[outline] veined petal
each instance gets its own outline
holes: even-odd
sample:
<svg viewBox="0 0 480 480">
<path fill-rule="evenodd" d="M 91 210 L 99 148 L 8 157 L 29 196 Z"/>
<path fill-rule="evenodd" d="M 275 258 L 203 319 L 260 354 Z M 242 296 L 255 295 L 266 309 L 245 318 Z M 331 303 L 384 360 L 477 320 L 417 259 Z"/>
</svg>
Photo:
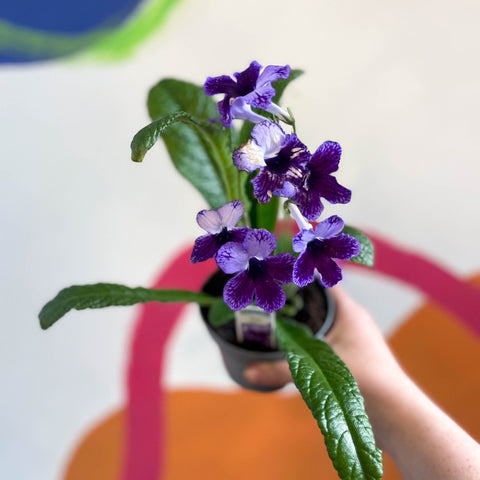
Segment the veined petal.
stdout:
<svg viewBox="0 0 480 480">
<path fill-rule="evenodd" d="M 319 239 L 325 239 L 330 238 L 338 234 L 343 230 L 344 226 L 344 222 L 339 216 L 333 215 L 318 224 L 315 229 L 315 237 Z"/>
<path fill-rule="evenodd" d="M 250 173 L 261 167 L 265 166 L 264 155 L 264 149 L 255 142 L 254 140 L 250 139 L 244 144 L 240 147 L 235 150 L 233 154 L 233 162 L 236 167 L 241 170 L 244 170 Z"/>
<path fill-rule="evenodd" d="M 245 270 L 248 266 L 249 256 L 241 244 L 233 242 L 228 242 L 218 249 L 216 260 L 217 264 L 225 273 L 230 274 Z"/>
<path fill-rule="evenodd" d="M 330 258 L 326 255 L 317 255 L 314 259 L 315 266 L 320 275 L 321 282 L 324 286 L 328 288 L 333 286 L 339 282 L 342 278 L 342 272 L 340 267 Z"/>
<path fill-rule="evenodd" d="M 267 277 L 255 282 L 255 292 L 256 302 L 259 307 L 270 313 L 275 311 L 284 306 L 286 299 L 286 295 L 280 285 L 270 278 Z"/>
<path fill-rule="evenodd" d="M 293 280 L 296 285 L 303 287 L 313 282 L 314 278 L 315 265 L 313 259 L 309 250 L 305 250 L 298 258 L 295 263 L 293 270 Z"/>
<path fill-rule="evenodd" d="M 221 218 L 217 210 L 204 210 L 200 211 L 197 215 L 196 220 L 199 226 L 206 231 L 211 234 L 215 234 L 221 231 L 223 227 Z"/>
<path fill-rule="evenodd" d="M 324 207 L 323 206 L 320 195 L 314 191 L 306 190 L 303 187 L 298 189 L 296 195 L 291 199 L 298 204 L 298 207 L 305 218 L 310 221 L 316 221 L 322 212 Z"/>
<path fill-rule="evenodd" d="M 235 95 L 237 88 L 238 88 L 236 83 L 231 77 L 226 75 L 220 76 L 207 78 L 204 84 L 204 90 L 207 95 L 211 96 L 216 94 L 220 94 Z"/>
<path fill-rule="evenodd" d="M 223 297 L 225 302 L 232 310 L 236 311 L 246 307 L 253 302 L 254 288 L 254 281 L 248 276 L 247 272 L 244 271 L 229 280 L 226 284 L 223 291 Z"/>
<path fill-rule="evenodd" d="M 349 235 L 345 234 L 341 234 L 323 241 L 325 254 L 332 258 L 342 259 L 344 260 L 349 259 L 356 256 L 360 253 L 361 247 L 359 241 L 355 238 Z"/>
<path fill-rule="evenodd" d="M 264 150 L 264 158 L 267 159 L 272 158 L 278 154 L 286 141 L 287 135 L 278 124 L 269 121 L 265 121 L 258 124 L 252 129 L 251 135 L 255 142 Z"/>
<path fill-rule="evenodd" d="M 293 237 L 292 244 L 293 250 L 298 253 L 299 252 L 303 252 L 306 248 L 308 243 L 316 238 L 315 232 L 311 229 L 304 229 Z"/>
<path fill-rule="evenodd" d="M 191 263 L 195 263 L 204 261 L 215 256 L 219 247 L 217 243 L 214 235 L 209 234 L 197 238 L 194 245 L 190 259 Z"/>
<path fill-rule="evenodd" d="M 250 104 L 254 107 L 266 110 L 271 103 L 271 100 L 275 94 L 275 89 L 268 83 L 261 86 L 257 86 L 254 91 L 242 97 L 246 103 Z"/>
<path fill-rule="evenodd" d="M 238 223 L 242 216 L 244 212 L 244 204 L 239 200 L 235 200 L 222 206 L 218 209 L 218 213 L 222 226 L 226 227 L 229 229 L 233 228 Z"/>
<path fill-rule="evenodd" d="M 243 246 L 248 254 L 249 257 L 255 257 L 261 260 L 269 256 L 273 251 L 276 247 L 276 238 L 273 234 L 268 231 L 264 229 L 254 229 L 249 232 L 246 237 L 244 241 Z"/>
<path fill-rule="evenodd" d="M 274 192 L 281 191 L 283 188 L 285 183 L 285 179 L 283 175 L 277 174 L 272 172 L 265 167 L 252 181 L 254 189 L 254 195 L 257 200 L 261 203 L 268 203 L 272 197 Z"/>
<path fill-rule="evenodd" d="M 290 283 L 292 280 L 292 274 L 293 266 L 296 260 L 296 259 L 291 253 L 287 253 L 287 252 L 276 255 L 268 257 L 264 260 L 264 264 L 266 268 L 266 273 L 276 281 L 283 283 Z"/>
<path fill-rule="evenodd" d="M 290 74 L 290 70 L 291 70 L 289 65 L 281 66 L 270 65 L 265 67 L 259 76 L 257 82 L 257 86 L 262 85 L 268 82 L 274 82 L 280 78 L 284 78 L 284 79 L 288 78 Z"/>
<path fill-rule="evenodd" d="M 233 74 L 236 80 L 239 87 L 239 95 L 245 94 L 245 89 L 247 92 L 254 89 L 256 85 L 262 67 L 257 61 L 252 61 L 247 69 L 241 72 L 237 72 Z"/>
<path fill-rule="evenodd" d="M 242 244 L 245 239 L 246 236 L 251 229 L 248 227 L 236 227 L 229 231 L 229 241 Z"/>
<path fill-rule="evenodd" d="M 290 198 L 290 197 L 294 196 L 297 190 L 295 186 L 291 183 L 289 182 L 285 182 L 282 188 L 278 189 L 273 192 L 273 195 L 286 198 Z"/>
<path fill-rule="evenodd" d="M 222 126 L 224 127 L 228 127 L 228 128 L 232 126 L 232 116 L 230 104 L 230 101 L 232 97 L 226 96 L 225 97 L 225 98 L 217 103 L 217 107 L 220 114 L 222 118 Z"/>
<path fill-rule="evenodd" d="M 351 191 L 348 189 L 340 185 L 332 175 L 322 175 L 312 172 L 309 179 L 309 187 L 322 197 L 331 203 L 348 203 L 351 199 Z"/>
<path fill-rule="evenodd" d="M 341 146 L 336 142 L 331 141 L 327 141 L 320 145 L 312 156 L 309 167 L 309 169 L 311 164 L 311 170 L 321 170 L 325 174 L 329 174 L 338 170 L 338 167 L 342 151 Z"/>
</svg>

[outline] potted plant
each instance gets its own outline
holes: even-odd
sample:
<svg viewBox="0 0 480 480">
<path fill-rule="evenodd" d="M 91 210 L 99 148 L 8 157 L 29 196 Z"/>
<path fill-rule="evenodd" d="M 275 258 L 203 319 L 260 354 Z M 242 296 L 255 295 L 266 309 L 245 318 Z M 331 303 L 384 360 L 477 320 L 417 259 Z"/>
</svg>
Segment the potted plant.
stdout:
<svg viewBox="0 0 480 480">
<path fill-rule="evenodd" d="M 71 309 L 96 308 L 153 301 L 168 302 L 195 302 L 200 305 L 207 327 L 221 347 L 227 368 L 236 381 L 248 388 L 241 374 L 248 362 L 286 357 L 294 381 L 322 431 L 330 457 L 341 479 L 376 479 L 382 476 L 381 452 L 376 446 L 360 392 L 347 367 L 321 338 L 334 320 L 333 306 L 327 289 L 342 280 L 341 269 L 334 258 L 373 265 L 373 247 L 367 237 L 335 215 L 322 220 L 323 202 L 348 204 L 352 193 L 337 182 L 333 174 L 337 171 L 341 154 L 341 145 L 332 141 L 323 142 L 312 154 L 298 137 L 293 113 L 278 104 L 285 87 L 302 73 L 287 66 L 263 66 L 253 61 L 245 71 L 229 76 L 208 77 L 203 87 L 173 79 L 164 79 L 150 90 L 147 106 L 153 122 L 136 133 L 131 145 L 133 161 L 140 162 L 148 151 L 161 137 L 177 170 L 202 194 L 209 207 L 197 213 L 197 223 L 206 232 L 195 240 L 191 256 L 193 264 L 214 258 L 220 270 L 206 284 L 202 292 L 132 288 L 116 284 L 83 285 L 66 288 L 44 306 L 39 316 L 42 328 L 47 329 Z M 217 105 L 210 96 L 220 95 Z"/>
</svg>

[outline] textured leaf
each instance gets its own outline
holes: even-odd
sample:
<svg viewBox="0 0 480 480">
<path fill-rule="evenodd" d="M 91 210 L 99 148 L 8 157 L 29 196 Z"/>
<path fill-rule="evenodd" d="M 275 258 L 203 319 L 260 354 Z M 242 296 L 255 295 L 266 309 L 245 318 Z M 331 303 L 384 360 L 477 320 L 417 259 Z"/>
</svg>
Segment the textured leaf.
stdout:
<svg viewBox="0 0 480 480">
<path fill-rule="evenodd" d="M 356 257 L 349 260 L 356 263 L 362 264 L 369 267 L 373 267 L 374 263 L 374 247 L 371 241 L 367 236 L 357 229 L 353 227 L 345 225 L 342 233 L 350 235 L 354 237 L 359 241 L 361 245 L 361 249 L 360 254 Z"/>
<path fill-rule="evenodd" d="M 202 293 L 198 293 L 184 290 L 169 290 L 149 289 L 140 287 L 132 288 L 116 284 L 98 283 L 100 284 L 72 286 L 59 291 L 58 295 L 43 307 L 39 315 L 41 327 L 47 329 L 68 312 L 72 309 L 80 310 L 90 308 L 101 308 L 111 306 L 124 306 L 153 301 L 164 302 L 195 302 L 201 305 L 212 305 L 218 298 Z"/>
<path fill-rule="evenodd" d="M 191 184 L 195 186 L 212 208 L 217 208 L 229 201 L 236 199 L 244 200 L 244 187 L 245 175 L 239 179 L 238 172 L 232 160 L 231 130 L 209 120 L 218 117 L 216 106 L 214 101 L 206 95 L 201 87 L 174 79 L 165 79 L 152 88 L 149 94 L 148 103 L 149 112 L 152 120 L 156 121 L 175 114 L 179 114 L 179 121 L 171 123 L 161 134 L 171 158 L 176 168 Z M 185 121 L 183 115 L 177 112 L 183 112 L 190 115 L 189 121 Z"/>
<path fill-rule="evenodd" d="M 312 412 L 324 436 L 328 452 L 333 464 L 342 480 L 367 480 L 382 479 L 382 461 L 381 452 L 376 446 L 369 421 L 364 409 L 364 402 L 353 377 L 346 366 L 326 343 L 317 339 L 305 328 L 291 321 L 281 319 L 277 321 L 277 335 L 280 348 L 285 351 L 293 379 L 303 398 Z"/>
</svg>

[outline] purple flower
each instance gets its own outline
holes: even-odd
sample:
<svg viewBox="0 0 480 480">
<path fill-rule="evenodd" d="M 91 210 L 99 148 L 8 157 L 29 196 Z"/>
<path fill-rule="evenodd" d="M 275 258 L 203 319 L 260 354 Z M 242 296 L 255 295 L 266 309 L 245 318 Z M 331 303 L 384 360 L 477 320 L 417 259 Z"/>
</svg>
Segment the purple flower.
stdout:
<svg viewBox="0 0 480 480">
<path fill-rule="evenodd" d="M 333 259 L 349 259 L 356 256 L 360 253 L 361 247 L 357 239 L 349 235 L 340 233 L 344 227 L 344 221 L 339 216 L 332 216 L 318 224 L 315 230 L 309 229 L 304 229 L 293 238 L 293 248 L 295 252 L 301 252 L 294 266 L 293 273 L 293 281 L 302 288 L 313 281 L 315 269 L 319 272 L 321 283 L 326 287 L 331 287 L 342 279 L 341 269 Z"/>
<path fill-rule="evenodd" d="M 253 138 L 236 150 L 233 155 L 233 161 L 237 168 L 251 172 L 260 169 L 259 174 L 252 180 L 255 196 L 260 203 L 267 203 L 273 195 L 289 197 L 295 194 L 296 188 L 302 185 L 302 181 L 305 174 L 305 166 L 310 157 L 307 147 L 299 141 L 295 134 L 286 134 L 278 124 L 268 121 L 255 125 L 251 134 Z"/>
<path fill-rule="evenodd" d="M 224 205 L 217 210 L 202 210 L 197 215 L 197 222 L 199 226 L 209 233 L 197 238 L 191 256 L 191 262 L 194 263 L 204 261 L 215 256 L 221 246 L 228 242 L 243 242 L 246 235 L 249 230 L 246 226 L 234 228 L 244 213 L 244 203 L 238 200 L 235 200 Z"/>
<path fill-rule="evenodd" d="M 266 119 L 252 111 L 251 106 L 268 111 L 276 115 L 288 116 L 289 115 L 271 101 L 276 92 L 270 83 L 282 78 L 288 78 L 290 71 L 290 66 L 267 66 L 262 71 L 262 66 L 254 60 L 247 69 L 239 73 L 234 73 L 233 78 L 226 75 L 215 77 L 208 77 L 204 85 L 204 90 L 207 95 L 225 94 L 225 98 L 218 103 L 218 110 L 222 117 L 223 126 L 230 127 L 234 118 L 248 120 L 256 123 Z"/>
<path fill-rule="evenodd" d="M 308 172 L 301 186 L 292 198 L 293 201 L 297 203 L 302 214 L 310 221 L 315 221 L 320 215 L 323 210 L 323 205 L 320 198 L 324 198 L 331 203 L 348 203 L 351 198 L 351 191 L 340 185 L 332 174 L 334 172 L 338 170 L 338 166 L 341 154 L 341 148 L 339 144 L 331 141 L 327 141 L 322 144 L 311 157 L 310 161 L 307 165 Z"/>
<path fill-rule="evenodd" d="M 265 229 L 249 230 L 242 244 L 230 242 L 224 245 L 219 249 L 216 259 L 218 266 L 227 274 L 240 272 L 226 283 L 223 293 L 225 303 L 233 310 L 239 310 L 251 304 L 255 296 L 257 305 L 268 312 L 276 311 L 285 304 L 286 295 L 279 284 L 292 282 L 292 271 L 295 258 L 291 253 L 283 253 L 273 256 L 269 256 L 276 247 L 276 237 Z"/>
</svg>

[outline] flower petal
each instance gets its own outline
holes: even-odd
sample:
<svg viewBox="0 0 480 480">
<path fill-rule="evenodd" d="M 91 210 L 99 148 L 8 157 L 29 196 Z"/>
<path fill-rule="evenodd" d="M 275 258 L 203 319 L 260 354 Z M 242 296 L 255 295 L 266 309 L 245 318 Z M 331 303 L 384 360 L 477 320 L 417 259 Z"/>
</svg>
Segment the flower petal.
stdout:
<svg viewBox="0 0 480 480">
<path fill-rule="evenodd" d="M 281 175 L 272 172 L 267 168 L 263 168 L 257 176 L 251 181 L 253 185 L 255 198 L 261 203 L 268 203 L 272 197 L 274 192 L 280 191 L 283 189 L 285 181 L 285 176 Z"/>
<path fill-rule="evenodd" d="M 235 150 L 233 154 L 233 162 L 236 167 L 241 170 L 244 170 L 250 173 L 264 166 L 265 166 L 264 155 L 264 149 L 257 144 L 254 140 L 250 139 L 244 144 Z"/>
<path fill-rule="evenodd" d="M 254 123 L 258 123 L 262 122 L 266 120 L 266 118 L 252 111 L 251 106 L 245 101 L 245 97 L 238 97 L 230 104 L 230 113 L 232 119 L 241 119 L 250 121 Z"/>
<path fill-rule="evenodd" d="M 241 72 L 237 72 L 233 75 L 235 78 L 239 87 L 237 95 L 240 95 L 246 91 L 253 91 L 256 85 L 262 67 L 257 61 L 252 61 L 247 69 Z"/>
<path fill-rule="evenodd" d="M 292 274 L 293 266 L 296 260 L 296 258 L 290 253 L 282 253 L 277 255 L 268 257 L 264 260 L 264 264 L 266 268 L 266 273 L 276 281 L 283 283 L 290 283 L 292 280 Z"/>
<path fill-rule="evenodd" d="M 231 77 L 226 75 L 220 76 L 207 78 L 204 84 L 204 89 L 205 93 L 209 96 L 222 93 L 227 95 L 234 96 L 238 88 L 237 84 Z"/>
<path fill-rule="evenodd" d="M 313 259 L 309 250 L 305 250 L 297 259 L 293 269 L 293 280 L 296 285 L 303 287 L 313 282 L 314 278 L 315 265 Z"/>
<path fill-rule="evenodd" d="M 204 261 L 210 258 L 214 257 L 218 250 L 219 246 L 215 239 L 215 235 L 208 234 L 197 238 L 194 245 L 190 259 L 191 263 L 195 263 Z"/>
<path fill-rule="evenodd" d="M 243 245 L 249 257 L 255 257 L 261 260 L 269 256 L 273 251 L 276 247 L 276 238 L 273 234 L 268 231 L 264 229 L 254 229 L 249 232 L 246 237 L 244 241 Z"/>
<path fill-rule="evenodd" d="M 236 311 L 246 307 L 253 302 L 254 287 L 254 283 L 247 273 L 248 272 L 242 272 L 229 280 L 226 284 L 223 291 L 223 297 L 225 302 L 232 310 Z"/>
<path fill-rule="evenodd" d="M 305 229 L 295 235 L 292 241 L 292 247 L 295 252 L 303 252 L 306 248 L 308 243 L 316 238 L 313 229 Z"/>
<path fill-rule="evenodd" d="M 330 258 L 326 255 L 317 255 L 314 259 L 315 266 L 320 275 L 321 282 L 326 288 L 331 287 L 338 283 L 342 278 L 342 272 L 340 267 Z"/>
<path fill-rule="evenodd" d="M 241 244 L 233 242 L 228 242 L 218 249 L 216 260 L 217 264 L 225 273 L 230 274 L 245 270 L 248 266 L 249 256 Z"/>
<path fill-rule="evenodd" d="M 344 234 L 340 234 L 340 235 L 324 240 L 323 244 L 325 254 L 332 258 L 342 259 L 345 260 L 350 258 L 355 257 L 359 254 L 361 250 L 361 246 L 358 240 L 350 235 Z"/>
<path fill-rule="evenodd" d="M 268 82 L 274 82 L 280 78 L 284 78 L 284 79 L 288 78 L 290 74 L 290 70 L 291 70 L 289 65 L 281 66 L 270 65 L 265 67 L 259 76 L 257 82 L 257 86 L 264 84 Z"/>
<path fill-rule="evenodd" d="M 200 211 L 197 215 L 196 220 L 199 226 L 206 231 L 211 234 L 215 234 L 220 232 L 223 228 L 221 218 L 217 210 L 204 210 Z"/>
<path fill-rule="evenodd" d="M 259 307 L 270 313 L 275 311 L 284 306 L 286 299 L 286 295 L 279 284 L 267 277 L 259 281 L 255 282 L 255 290 L 256 302 Z"/>
<path fill-rule="evenodd" d="M 271 158 L 278 154 L 285 143 L 288 136 L 278 124 L 269 121 L 265 121 L 258 124 L 252 129 L 251 135 L 255 142 L 264 150 L 264 158 Z"/>
<path fill-rule="evenodd" d="M 236 227 L 229 231 L 229 241 L 238 243 L 243 244 L 243 240 L 244 241 L 246 236 L 251 229 L 248 227 Z"/>
<path fill-rule="evenodd" d="M 222 226 L 232 229 L 238 223 L 242 216 L 244 212 L 244 205 L 242 201 L 238 200 L 235 200 L 222 206 L 218 210 L 218 214 L 220 218 Z"/>
<path fill-rule="evenodd" d="M 275 94 L 275 89 L 268 83 L 264 85 L 258 86 L 250 93 L 242 97 L 246 103 L 250 104 L 254 107 L 259 108 L 264 110 L 268 108 L 271 103 L 271 101 Z"/>
<path fill-rule="evenodd" d="M 339 234 L 343 230 L 344 226 L 344 222 L 339 216 L 333 215 L 318 224 L 315 229 L 315 237 L 319 239 L 327 239 Z"/>
<path fill-rule="evenodd" d="M 300 210 L 302 214 L 307 220 L 312 221 L 316 221 L 322 212 L 324 207 L 323 206 L 320 195 L 314 191 L 308 191 L 302 188 L 299 188 L 296 194 L 292 199 L 293 201 L 297 203 Z"/>
<path fill-rule="evenodd" d="M 345 204 L 351 200 L 351 191 L 345 187 L 341 186 L 333 176 L 329 174 L 325 175 L 312 172 L 309 179 L 309 187 L 317 192 L 320 196 L 324 198 L 332 204 L 339 203 Z"/>
<path fill-rule="evenodd" d="M 312 170 L 317 169 L 321 170 L 325 174 L 329 174 L 338 170 L 338 167 L 342 151 L 341 146 L 336 142 L 331 141 L 327 141 L 320 145 L 312 156 L 311 161 Z"/>
</svg>

